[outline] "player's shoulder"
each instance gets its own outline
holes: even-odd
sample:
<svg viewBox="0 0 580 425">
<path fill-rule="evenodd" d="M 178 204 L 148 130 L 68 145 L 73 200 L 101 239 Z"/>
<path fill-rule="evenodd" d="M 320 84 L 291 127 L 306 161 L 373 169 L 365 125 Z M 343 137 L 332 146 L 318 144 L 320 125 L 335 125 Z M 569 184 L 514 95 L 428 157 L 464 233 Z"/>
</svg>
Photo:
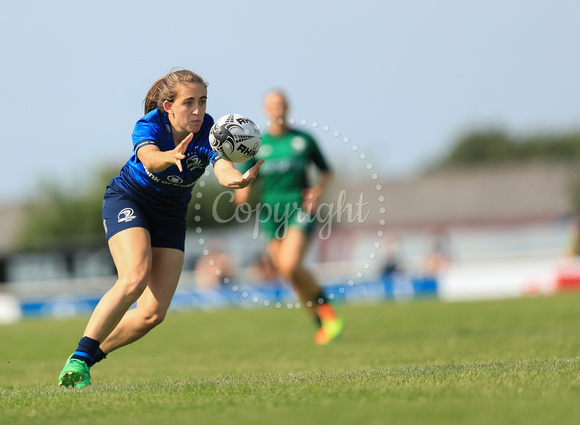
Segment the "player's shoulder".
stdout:
<svg viewBox="0 0 580 425">
<path fill-rule="evenodd" d="M 133 137 L 137 139 L 147 138 L 157 136 L 163 134 L 163 128 L 169 124 L 168 121 L 164 123 L 163 114 L 156 108 L 143 116 L 136 122 L 133 133 Z"/>
<path fill-rule="evenodd" d="M 162 121 L 162 117 L 163 113 L 157 108 L 156 108 L 151 111 L 147 113 L 143 116 L 141 117 L 140 122 L 152 122 L 157 123 Z"/>
<path fill-rule="evenodd" d="M 315 139 L 310 132 L 309 132 L 305 130 L 292 127 L 289 131 L 289 135 L 293 138 L 300 137 L 298 138 L 302 138 L 305 140 L 309 143 L 315 143 Z"/>
<path fill-rule="evenodd" d="M 262 133 L 263 142 L 276 141 L 281 140 L 279 139 L 291 140 L 299 138 L 309 141 L 315 141 L 311 134 L 306 131 L 292 127 L 289 127 L 286 131 L 282 136 L 274 136 L 267 132 Z"/>
<path fill-rule="evenodd" d="M 309 138 L 313 138 L 312 137 L 308 131 L 294 127 L 290 127 L 288 130 L 288 134 L 294 136 L 300 136 Z"/>
<path fill-rule="evenodd" d="M 144 131 L 148 132 L 158 130 L 156 129 L 161 129 L 169 124 L 168 121 L 164 120 L 164 114 L 157 108 L 154 109 L 143 116 L 136 122 L 135 127 L 135 132 L 140 132 Z"/>
<path fill-rule="evenodd" d="M 301 129 L 291 128 L 288 134 L 290 140 L 293 145 L 297 145 L 302 147 L 302 149 L 306 149 L 310 150 L 317 147 L 317 143 L 314 137 L 307 131 Z"/>
</svg>

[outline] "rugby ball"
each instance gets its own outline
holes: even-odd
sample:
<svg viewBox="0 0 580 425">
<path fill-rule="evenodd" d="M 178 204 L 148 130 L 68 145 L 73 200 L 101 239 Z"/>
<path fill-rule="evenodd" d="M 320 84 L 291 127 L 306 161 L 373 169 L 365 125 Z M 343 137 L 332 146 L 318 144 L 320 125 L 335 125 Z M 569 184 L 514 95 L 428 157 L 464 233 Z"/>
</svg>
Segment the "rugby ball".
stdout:
<svg viewBox="0 0 580 425">
<path fill-rule="evenodd" d="M 255 156 L 261 146 L 262 138 L 259 128 L 252 120 L 241 114 L 233 113 L 219 118 L 210 129 L 209 138 L 209 142 L 212 149 L 222 158 L 230 162 L 237 163 L 245 162 Z"/>
</svg>

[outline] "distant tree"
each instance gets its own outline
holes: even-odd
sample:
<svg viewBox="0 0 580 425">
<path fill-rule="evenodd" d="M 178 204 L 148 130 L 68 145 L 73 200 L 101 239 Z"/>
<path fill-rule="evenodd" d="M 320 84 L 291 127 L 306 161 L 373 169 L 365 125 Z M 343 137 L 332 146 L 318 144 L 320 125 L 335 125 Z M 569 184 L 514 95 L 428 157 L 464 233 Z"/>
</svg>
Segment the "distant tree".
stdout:
<svg viewBox="0 0 580 425">
<path fill-rule="evenodd" d="M 483 131 L 470 133 L 463 136 L 459 139 L 446 157 L 439 164 L 440 168 L 445 168 L 475 164 L 495 162 L 503 162 L 513 158 L 515 147 L 504 132 L 499 130 L 487 130 Z"/>
<path fill-rule="evenodd" d="M 528 161 L 541 162 L 556 161 L 569 163 L 572 168 L 578 170 L 571 178 L 569 184 L 569 201 L 574 213 L 580 214 L 580 132 L 574 131 L 563 133 L 549 133 L 545 132 L 521 136 L 510 135 L 506 131 L 492 128 L 469 132 L 460 137 L 451 149 L 450 152 L 426 171 L 434 172 L 456 168 L 478 165 L 487 166 L 509 163 L 520 163 Z"/>
<path fill-rule="evenodd" d="M 98 172 L 91 181 L 78 187 L 72 188 L 63 187 L 54 181 L 43 181 L 35 196 L 27 202 L 24 209 L 24 223 L 20 233 L 18 244 L 20 249 L 42 248 L 93 243 L 98 237 L 102 241 L 103 233 L 101 211 L 103 196 L 107 182 L 114 176 L 118 169 L 105 169 Z"/>
<path fill-rule="evenodd" d="M 556 134 L 542 133 L 529 136 L 515 140 L 519 148 L 519 158 L 524 159 L 564 160 L 567 161 L 580 159 L 580 132 L 569 132 L 571 133 Z"/>
<path fill-rule="evenodd" d="M 580 159 L 580 132 L 558 133 L 541 133 L 522 136 L 514 136 L 501 129 L 492 128 L 472 131 L 463 135 L 455 142 L 447 155 L 436 163 L 430 170 L 438 170 L 475 165 L 492 165 L 510 162 L 517 162 L 533 160 L 540 161 L 550 161 L 559 160 L 568 161 Z"/>
</svg>

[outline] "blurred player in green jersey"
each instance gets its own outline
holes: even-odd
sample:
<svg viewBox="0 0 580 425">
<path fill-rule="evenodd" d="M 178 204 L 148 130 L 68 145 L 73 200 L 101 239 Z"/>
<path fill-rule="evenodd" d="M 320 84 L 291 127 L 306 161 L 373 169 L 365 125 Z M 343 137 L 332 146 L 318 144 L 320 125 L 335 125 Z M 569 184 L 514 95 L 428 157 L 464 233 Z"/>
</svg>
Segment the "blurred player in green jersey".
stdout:
<svg viewBox="0 0 580 425">
<path fill-rule="evenodd" d="M 342 333 L 343 322 L 329 302 L 321 287 L 311 272 L 304 267 L 303 259 L 315 226 L 315 216 L 319 198 L 329 182 L 331 170 L 314 139 L 307 133 L 289 127 L 286 119 L 288 104 L 285 95 L 278 91 L 272 91 L 265 97 L 264 110 L 269 122 L 269 132 L 263 135 L 261 148 L 253 159 L 243 164 L 243 169 L 248 169 L 261 160 L 266 160 L 260 169 L 262 186 L 259 215 L 261 226 L 268 239 L 267 250 L 280 276 L 291 283 L 300 298 L 315 318 L 318 328 L 315 338 L 317 344 L 325 344 L 335 339 Z M 313 163 L 319 170 L 318 181 L 312 186 L 308 181 L 308 168 Z M 247 202 L 250 192 L 250 187 L 235 192 L 237 204 Z"/>
</svg>

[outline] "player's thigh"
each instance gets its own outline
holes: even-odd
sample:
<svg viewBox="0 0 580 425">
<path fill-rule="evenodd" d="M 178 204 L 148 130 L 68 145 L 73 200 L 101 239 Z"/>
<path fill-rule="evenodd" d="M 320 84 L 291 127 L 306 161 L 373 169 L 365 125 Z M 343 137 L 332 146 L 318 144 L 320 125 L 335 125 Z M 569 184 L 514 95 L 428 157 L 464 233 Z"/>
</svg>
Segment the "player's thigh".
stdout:
<svg viewBox="0 0 580 425">
<path fill-rule="evenodd" d="M 277 255 L 279 267 L 293 269 L 297 268 L 301 263 L 309 243 L 309 237 L 303 230 L 297 227 L 291 226 L 288 230 L 285 238 L 280 240 Z"/>
<path fill-rule="evenodd" d="M 109 248 L 118 273 L 119 278 L 129 277 L 143 279 L 148 275 L 152 260 L 149 231 L 141 227 L 132 227 L 115 234 L 109 238 Z"/>
<path fill-rule="evenodd" d="M 151 273 L 148 286 L 138 301 L 138 308 L 144 308 L 153 313 L 164 314 L 169 307 L 179 281 L 184 261 L 184 252 L 180 250 L 171 248 L 152 248 L 152 260 Z"/>
</svg>

